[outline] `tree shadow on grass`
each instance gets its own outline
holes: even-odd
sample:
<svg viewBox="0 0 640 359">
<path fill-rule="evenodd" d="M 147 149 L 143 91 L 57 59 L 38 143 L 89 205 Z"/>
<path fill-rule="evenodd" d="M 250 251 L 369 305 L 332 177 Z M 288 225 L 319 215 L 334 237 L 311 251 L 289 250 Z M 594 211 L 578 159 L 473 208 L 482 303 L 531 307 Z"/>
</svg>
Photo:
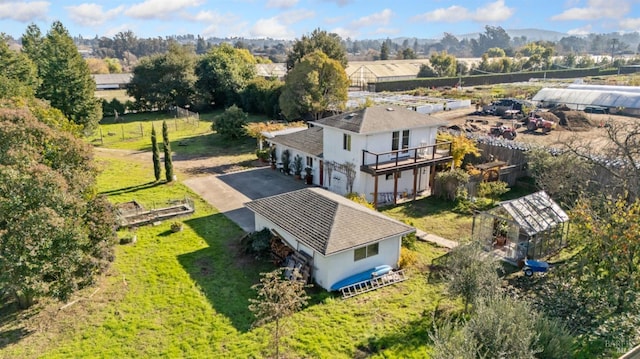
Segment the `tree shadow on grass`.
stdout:
<svg viewBox="0 0 640 359">
<path fill-rule="evenodd" d="M 390 348 L 394 347 L 401 346 L 404 352 L 408 352 L 415 353 L 420 350 L 424 350 L 424 346 L 428 345 L 432 342 L 429 334 L 432 329 L 432 314 L 425 311 L 418 319 L 409 322 L 394 332 L 386 332 L 379 336 L 375 335 L 365 339 L 356 346 L 355 358 L 366 358 Z M 428 356 L 425 350 L 424 357 Z"/>
<path fill-rule="evenodd" d="M 208 247 L 189 253 L 176 256 L 179 262 L 204 294 L 216 312 L 227 317 L 238 331 L 245 332 L 249 330 L 254 319 L 253 314 L 248 310 L 249 298 L 255 298 L 255 291 L 251 289 L 252 285 L 259 282 L 261 272 L 269 271 L 275 269 L 271 263 L 264 261 L 259 261 L 241 254 L 239 250 L 239 241 L 243 233 L 221 213 L 210 216 L 186 220 L 184 223 L 198 233 L 207 242 Z"/>
<path fill-rule="evenodd" d="M 117 195 L 134 192 L 141 190 L 155 187 L 166 183 L 163 181 L 152 181 L 143 184 L 115 189 L 113 190 L 100 192 L 100 194 L 107 195 Z"/>
<path fill-rule="evenodd" d="M 19 324 L 21 312 L 15 303 L 11 301 L 5 296 L 3 297 L 0 293 L 0 300 L 2 304 L 0 307 L 0 350 L 12 344 L 18 343 L 21 340 L 32 334 L 32 331 Z"/>
</svg>

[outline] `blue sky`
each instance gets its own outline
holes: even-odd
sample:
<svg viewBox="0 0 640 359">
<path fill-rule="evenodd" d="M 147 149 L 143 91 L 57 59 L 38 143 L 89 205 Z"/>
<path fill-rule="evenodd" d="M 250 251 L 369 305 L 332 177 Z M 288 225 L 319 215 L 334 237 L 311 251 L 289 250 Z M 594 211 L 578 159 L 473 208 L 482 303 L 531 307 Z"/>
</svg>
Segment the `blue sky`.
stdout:
<svg viewBox="0 0 640 359">
<path fill-rule="evenodd" d="M 153 37 L 177 34 L 199 34 L 203 36 L 294 39 L 317 28 L 336 32 L 344 38 L 361 39 L 396 37 L 441 38 L 445 31 L 457 35 L 483 31 L 485 25 L 501 26 L 506 29 L 538 28 L 572 34 L 640 31 L 640 0 L 498 0 L 494 1 L 404 0 L 226 0 L 121 0 L 86 2 L 79 0 L 23 1 L 0 0 L 0 31 L 18 38 L 30 23 L 36 23 L 45 33 L 53 20 L 61 20 L 72 35 L 81 35 L 85 37 L 112 36 L 121 31 L 131 30 L 139 37 Z"/>
</svg>

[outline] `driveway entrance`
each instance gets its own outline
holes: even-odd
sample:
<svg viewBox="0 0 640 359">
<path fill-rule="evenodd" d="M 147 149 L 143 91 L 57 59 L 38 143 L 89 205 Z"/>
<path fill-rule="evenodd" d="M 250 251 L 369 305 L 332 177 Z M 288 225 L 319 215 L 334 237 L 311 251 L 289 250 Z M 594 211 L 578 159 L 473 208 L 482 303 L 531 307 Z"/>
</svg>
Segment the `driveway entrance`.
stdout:
<svg viewBox="0 0 640 359">
<path fill-rule="evenodd" d="M 237 224 L 246 232 L 253 232 L 255 229 L 254 214 L 244 206 L 244 203 L 257 199 L 297 190 L 307 187 L 304 182 L 295 180 L 293 176 L 287 176 L 268 167 L 254 169 L 226 174 L 191 178 L 182 182 L 226 216 Z"/>
</svg>

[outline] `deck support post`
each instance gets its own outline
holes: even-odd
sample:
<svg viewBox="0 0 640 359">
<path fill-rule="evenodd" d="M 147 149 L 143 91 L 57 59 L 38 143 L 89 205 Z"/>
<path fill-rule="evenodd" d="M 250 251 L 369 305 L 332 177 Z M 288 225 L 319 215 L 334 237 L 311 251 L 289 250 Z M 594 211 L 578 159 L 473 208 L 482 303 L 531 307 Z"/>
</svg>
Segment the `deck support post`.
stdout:
<svg viewBox="0 0 640 359">
<path fill-rule="evenodd" d="M 378 175 L 374 175 L 374 187 L 373 200 L 373 204 L 374 208 L 377 208 L 378 189 Z"/>
<path fill-rule="evenodd" d="M 396 172 L 393 172 L 394 178 L 394 185 L 393 198 L 393 202 L 395 206 L 397 203 L 397 195 L 398 177 L 398 171 L 394 171 Z"/>
<path fill-rule="evenodd" d="M 417 184 L 418 168 L 414 167 L 413 172 L 413 201 L 415 201 L 417 197 Z"/>
</svg>

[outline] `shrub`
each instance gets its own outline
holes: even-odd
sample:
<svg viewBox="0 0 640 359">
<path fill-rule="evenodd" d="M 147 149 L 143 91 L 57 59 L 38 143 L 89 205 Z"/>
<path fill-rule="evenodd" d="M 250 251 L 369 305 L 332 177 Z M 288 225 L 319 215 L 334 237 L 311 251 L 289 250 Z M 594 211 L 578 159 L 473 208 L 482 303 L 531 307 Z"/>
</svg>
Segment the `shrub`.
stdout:
<svg viewBox="0 0 640 359">
<path fill-rule="evenodd" d="M 402 247 L 406 248 L 410 250 L 415 250 L 416 246 L 416 242 L 417 238 L 415 232 L 413 232 L 402 237 Z"/>
<path fill-rule="evenodd" d="M 266 228 L 260 231 L 250 233 L 243 237 L 240 243 L 243 253 L 247 254 L 252 255 L 256 258 L 265 258 L 269 256 L 270 252 L 271 240 L 272 236 L 270 230 Z"/>
<path fill-rule="evenodd" d="M 233 139 L 237 139 L 245 135 L 245 126 L 248 120 L 248 114 L 246 113 L 240 108 L 235 105 L 233 105 L 226 109 L 223 114 L 216 116 L 212 125 L 212 130 L 215 130 L 219 134 L 227 138 Z"/>
<path fill-rule="evenodd" d="M 300 176 L 303 168 L 303 164 L 302 157 L 299 155 L 297 153 L 293 160 L 292 167 L 293 171 L 296 176 Z"/>
<path fill-rule="evenodd" d="M 171 231 L 175 233 L 178 232 L 182 231 L 183 227 L 183 224 L 180 222 L 176 221 L 171 223 Z"/>
<path fill-rule="evenodd" d="M 284 150 L 281 155 L 281 160 L 283 168 L 283 170 L 285 174 L 289 174 L 290 172 L 291 159 L 289 150 Z"/>
<path fill-rule="evenodd" d="M 268 162 L 270 158 L 270 149 L 265 149 L 261 150 L 260 149 L 256 150 L 256 157 L 260 160 L 264 162 Z"/>
<path fill-rule="evenodd" d="M 404 247 L 401 248 L 400 258 L 398 262 L 398 266 L 401 268 L 405 268 L 409 267 L 413 265 L 417 262 L 417 256 L 416 252 Z"/>
<path fill-rule="evenodd" d="M 364 194 L 360 194 L 355 192 L 351 192 L 347 194 L 346 193 L 345 197 L 350 200 L 360 204 L 366 207 L 371 209 L 375 209 L 372 203 L 368 202 Z"/>
<path fill-rule="evenodd" d="M 478 196 L 491 199 L 495 201 L 499 200 L 500 196 L 505 193 L 509 191 L 508 184 L 502 181 L 496 181 L 492 182 L 481 182 L 478 187 Z"/>
<path fill-rule="evenodd" d="M 465 187 L 469 180 L 469 175 L 464 171 L 458 168 L 450 171 L 441 172 L 436 175 L 434 190 L 434 195 L 439 198 L 453 201 L 459 198 L 466 198 L 466 191 Z"/>
</svg>

